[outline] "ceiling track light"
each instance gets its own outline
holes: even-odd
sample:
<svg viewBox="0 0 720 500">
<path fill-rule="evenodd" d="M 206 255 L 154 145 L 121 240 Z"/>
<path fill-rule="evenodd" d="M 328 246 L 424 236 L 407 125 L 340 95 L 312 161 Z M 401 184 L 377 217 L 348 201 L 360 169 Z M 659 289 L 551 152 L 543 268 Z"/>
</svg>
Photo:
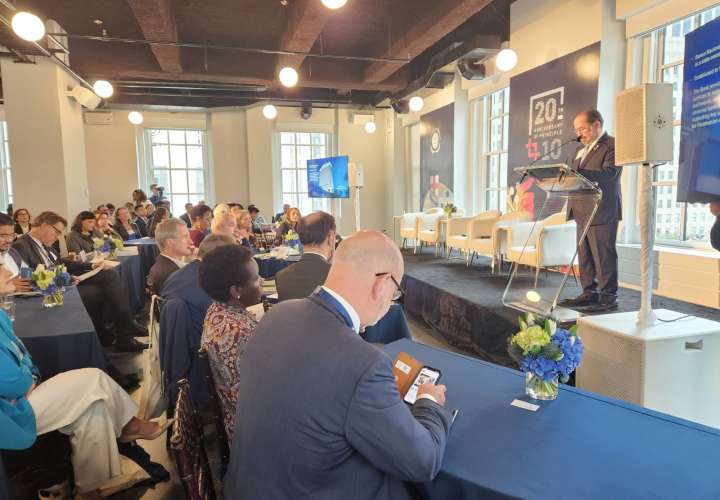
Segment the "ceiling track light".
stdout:
<svg viewBox="0 0 720 500">
<path fill-rule="evenodd" d="M 299 76 L 297 70 L 291 67 L 283 67 L 279 73 L 279 79 L 282 85 L 289 88 L 293 87 L 297 84 L 299 80 Z"/>
<path fill-rule="evenodd" d="M 114 92 L 114 89 L 111 83 L 105 80 L 98 80 L 93 83 L 93 90 L 97 96 L 106 99 L 112 96 Z"/>
<path fill-rule="evenodd" d="M 377 127 L 374 121 L 368 121 L 364 126 L 365 132 L 369 134 L 372 134 L 376 132 Z"/>
<path fill-rule="evenodd" d="M 128 114 L 128 118 L 130 122 L 134 125 L 139 125 L 143 123 L 144 119 L 143 115 L 139 112 L 137 111 L 133 111 Z"/>
<path fill-rule="evenodd" d="M 324 5 L 328 8 L 334 10 L 338 9 L 344 6 L 347 2 L 347 0 L 322 0 L 323 5 Z"/>
<path fill-rule="evenodd" d="M 418 96 L 413 96 L 409 101 L 409 107 L 410 111 L 414 112 L 418 112 L 421 111 L 424 105 L 424 101 L 422 97 Z"/>
<path fill-rule="evenodd" d="M 495 63 L 497 68 L 501 71 L 506 72 L 510 71 L 516 67 L 518 60 L 518 55 L 514 50 L 509 48 L 505 48 L 498 52 L 496 56 Z"/>
<path fill-rule="evenodd" d="M 45 24 L 39 17 L 34 14 L 27 12 L 21 11 L 14 14 L 11 21 L 12 28 L 16 35 L 27 41 L 36 42 L 42 39 L 45 35 Z"/>
<path fill-rule="evenodd" d="M 277 116 L 278 112 L 277 108 L 273 105 L 269 104 L 264 106 L 262 111 L 265 118 L 269 120 L 274 120 Z"/>
</svg>

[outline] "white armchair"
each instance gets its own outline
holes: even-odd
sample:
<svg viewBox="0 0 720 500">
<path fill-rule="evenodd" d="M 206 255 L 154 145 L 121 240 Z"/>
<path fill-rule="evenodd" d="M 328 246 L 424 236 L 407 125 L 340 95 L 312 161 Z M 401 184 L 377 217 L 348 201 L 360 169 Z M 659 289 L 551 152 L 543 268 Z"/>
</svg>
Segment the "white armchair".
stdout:
<svg viewBox="0 0 720 500">
<path fill-rule="evenodd" d="M 447 257 L 450 258 L 453 249 L 457 249 L 463 252 L 468 252 L 469 232 L 468 223 L 474 219 L 474 217 L 452 217 L 447 224 L 446 242 L 448 247 L 447 252 Z"/>
<path fill-rule="evenodd" d="M 447 218 L 445 214 L 442 210 L 439 211 L 434 211 L 431 213 L 423 213 L 418 219 L 418 239 L 422 249 L 422 244 L 435 244 L 435 253 L 437 256 L 437 251 L 440 240 L 440 220 Z"/>
<path fill-rule="evenodd" d="M 498 210 L 493 211 L 487 211 L 480 214 L 473 218 L 468 224 L 468 244 L 467 242 L 468 252 L 467 265 L 470 265 L 471 261 L 477 253 L 483 255 L 492 256 L 492 229 L 495 222 L 502 216 Z"/>
<path fill-rule="evenodd" d="M 503 259 L 506 254 L 509 247 L 507 241 L 508 229 L 515 224 L 529 221 L 531 217 L 529 213 L 525 211 L 513 211 L 503 214 L 498 221 L 494 224 L 492 232 L 493 254 L 493 269 L 496 262 L 499 261 L 502 266 Z"/>
<path fill-rule="evenodd" d="M 413 245 L 416 247 L 418 235 L 418 219 L 424 213 L 420 212 L 410 212 L 402 215 L 400 222 L 400 234 L 403 239 L 403 249 L 405 246 L 405 242 L 409 239 L 413 240 Z"/>
<path fill-rule="evenodd" d="M 538 283 L 539 272 L 542 267 L 573 265 L 577 247 L 576 238 L 576 225 L 574 221 L 566 221 L 566 216 L 563 211 L 536 222 L 523 222 L 514 224 L 507 229 L 507 259 L 514 263 L 535 267 L 535 288 Z"/>
</svg>

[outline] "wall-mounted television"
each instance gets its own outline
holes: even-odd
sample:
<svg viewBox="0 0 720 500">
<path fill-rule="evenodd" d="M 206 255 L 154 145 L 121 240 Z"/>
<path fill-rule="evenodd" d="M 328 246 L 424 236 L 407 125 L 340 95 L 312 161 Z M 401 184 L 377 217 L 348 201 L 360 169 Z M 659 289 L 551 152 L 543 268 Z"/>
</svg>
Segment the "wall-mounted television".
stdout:
<svg viewBox="0 0 720 500">
<path fill-rule="evenodd" d="M 348 156 L 333 157 L 307 160 L 308 197 L 312 198 L 350 198 L 348 166 Z"/>
</svg>

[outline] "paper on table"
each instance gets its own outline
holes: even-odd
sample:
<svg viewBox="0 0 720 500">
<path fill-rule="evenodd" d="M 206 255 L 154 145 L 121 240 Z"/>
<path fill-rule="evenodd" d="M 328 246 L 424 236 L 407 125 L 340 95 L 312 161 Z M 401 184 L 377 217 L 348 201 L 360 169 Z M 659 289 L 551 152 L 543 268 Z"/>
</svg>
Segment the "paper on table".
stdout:
<svg viewBox="0 0 720 500">
<path fill-rule="evenodd" d="M 78 282 L 82 282 L 94 276 L 104 269 L 104 267 L 103 266 L 99 266 L 92 269 L 92 270 L 78 276 L 77 275 Z"/>
<path fill-rule="evenodd" d="M 112 269 L 120 265 L 121 264 L 119 261 L 105 260 L 103 262 L 102 260 L 102 265 L 103 269 Z"/>
<path fill-rule="evenodd" d="M 513 406 L 530 411 L 536 412 L 540 407 L 540 406 L 522 400 L 516 399 L 510 404 Z"/>
<path fill-rule="evenodd" d="M 265 313 L 264 307 L 262 303 L 260 303 L 255 305 L 247 307 L 246 310 L 255 316 L 256 321 L 260 321 L 264 315 Z"/>
</svg>

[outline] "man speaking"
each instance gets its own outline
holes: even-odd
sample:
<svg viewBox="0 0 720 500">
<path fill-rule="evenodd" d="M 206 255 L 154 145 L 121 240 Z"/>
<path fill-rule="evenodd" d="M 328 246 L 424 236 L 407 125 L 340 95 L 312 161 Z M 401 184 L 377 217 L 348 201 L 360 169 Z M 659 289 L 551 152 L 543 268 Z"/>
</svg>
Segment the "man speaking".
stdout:
<svg viewBox="0 0 720 500">
<path fill-rule="evenodd" d="M 621 187 L 620 183 L 622 168 L 615 165 L 615 139 L 603 131 L 603 119 L 599 111 L 593 109 L 579 113 L 574 120 L 574 129 L 582 145 L 576 151 L 571 162 L 572 168 L 591 181 L 597 183 L 603 194 L 595 215 L 591 221 L 593 204 L 581 199 L 569 199 L 567 213 L 568 220 L 574 219 L 577 224 L 577 236 L 579 240 L 586 225 L 590 224 L 585 240 L 579 246 L 578 254 L 580 269 L 580 277 L 583 293 L 575 298 L 564 301 L 560 304 L 567 307 L 582 307 L 589 311 L 602 311 L 617 308 L 618 272 L 618 260 L 616 248 L 617 231 L 622 212 L 621 205 Z"/>
</svg>

